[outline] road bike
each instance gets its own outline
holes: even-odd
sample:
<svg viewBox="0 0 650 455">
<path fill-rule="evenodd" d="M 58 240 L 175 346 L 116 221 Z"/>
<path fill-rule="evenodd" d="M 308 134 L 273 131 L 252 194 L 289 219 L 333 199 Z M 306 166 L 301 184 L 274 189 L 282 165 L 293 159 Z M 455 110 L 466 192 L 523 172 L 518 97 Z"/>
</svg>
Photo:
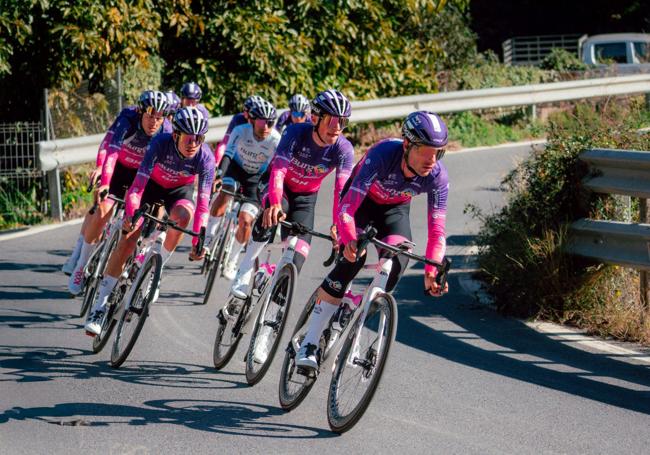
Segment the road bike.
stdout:
<svg viewBox="0 0 650 455">
<path fill-rule="evenodd" d="M 375 238 L 377 231 L 370 226 L 358 238 L 358 258 L 362 255 L 370 242 L 385 252 L 386 256 L 376 264 L 363 267 L 375 269 L 375 276 L 361 297 L 350 294 L 350 286 L 345 290 L 349 299 L 344 299 L 321 336 L 317 352 L 320 367 L 316 370 L 298 367 L 295 362 L 296 356 L 306 332 L 309 318 L 317 302 L 317 291 L 312 294 L 297 322 L 284 356 L 279 385 L 279 400 L 282 408 L 288 411 L 296 408 L 305 398 L 313 386 L 321 370 L 327 370 L 331 363 L 332 374 L 327 401 L 327 417 L 330 428 L 337 433 L 348 431 L 359 421 L 370 403 L 379 384 L 391 347 L 395 340 L 398 317 L 396 300 L 384 290 L 396 255 L 401 255 L 435 267 L 438 271 L 436 283 L 444 288 L 451 262 L 447 257 L 440 264 L 408 251 L 415 245 L 411 242 L 405 242 L 398 246 L 389 245 Z"/>
</svg>

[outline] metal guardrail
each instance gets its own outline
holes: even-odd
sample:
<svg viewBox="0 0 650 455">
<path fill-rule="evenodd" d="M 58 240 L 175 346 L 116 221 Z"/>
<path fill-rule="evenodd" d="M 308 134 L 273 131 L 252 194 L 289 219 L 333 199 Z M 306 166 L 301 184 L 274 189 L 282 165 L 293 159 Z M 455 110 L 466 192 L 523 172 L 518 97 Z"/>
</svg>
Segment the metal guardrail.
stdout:
<svg viewBox="0 0 650 455">
<path fill-rule="evenodd" d="M 352 122 L 367 122 L 403 118 L 415 110 L 428 110 L 440 113 L 448 113 L 472 110 L 516 106 L 529 106 L 544 103 L 590 98 L 650 92 L 650 74 L 637 75 L 532 85 L 409 96 L 366 101 L 352 102 Z M 39 156 L 42 170 L 53 174 L 48 180 L 53 183 L 58 180 L 53 176 L 60 167 L 94 161 L 103 134 L 83 137 L 41 142 Z M 233 116 L 224 116 L 209 119 L 209 132 L 206 136 L 207 142 L 216 142 L 222 139 L 228 124 Z M 50 192 L 54 218 L 61 218 L 62 213 L 57 213 L 56 207 L 60 207 L 60 189 L 52 188 Z"/>
<path fill-rule="evenodd" d="M 641 270 L 641 297 L 646 307 L 650 302 L 650 274 L 650 231 L 648 203 L 650 196 L 650 152 L 607 149 L 592 149 L 582 153 L 579 158 L 589 164 L 592 175 L 584 180 L 585 186 L 598 193 L 623 195 L 639 198 L 640 216 L 641 223 L 628 223 L 617 221 L 609 221 L 582 219 L 573 223 L 570 228 L 570 237 L 567 249 L 569 253 L 594 259 L 604 263 L 614 264 Z"/>
</svg>

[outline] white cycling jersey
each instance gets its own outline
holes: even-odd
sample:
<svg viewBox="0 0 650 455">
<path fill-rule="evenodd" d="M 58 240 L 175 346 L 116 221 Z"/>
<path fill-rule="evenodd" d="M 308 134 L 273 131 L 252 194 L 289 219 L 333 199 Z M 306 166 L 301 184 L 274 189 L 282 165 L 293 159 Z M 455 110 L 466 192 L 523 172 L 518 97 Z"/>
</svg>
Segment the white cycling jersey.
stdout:
<svg viewBox="0 0 650 455">
<path fill-rule="evenodd" d="M 268 166 L 280 140 L 280 135 L 276 130 L 272 130 L 266 139 L 259 141 L 254 137 L 253 130 L 253 126 L 249 124 L 245 124 L 235 127 L 231 134 L 226 148 L 225 155 L 229 157 L 234 161 L 245 171 L 250 174 L 262 174 Z"/>
</svg>

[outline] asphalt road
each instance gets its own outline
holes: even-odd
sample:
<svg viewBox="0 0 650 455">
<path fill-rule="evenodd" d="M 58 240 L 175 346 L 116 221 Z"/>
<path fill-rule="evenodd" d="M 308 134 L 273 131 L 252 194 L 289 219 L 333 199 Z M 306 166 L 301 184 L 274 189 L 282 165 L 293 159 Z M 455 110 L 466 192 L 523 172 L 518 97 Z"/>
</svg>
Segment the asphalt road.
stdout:
<svg viewBox="0 0 650 455">
<path fill-rule="evenodd" d="M 292 413 L 284 413 L 278 405 L 277 390 L 280 363 L 277 359 L 267 377 L 255 387 L 247 386 L 243 372 L 243 344 L 226 371 L 214 371 L 211 359 L 217 309 L 226 295 L 226 282 L 218 283 L 214 300 L 207 306 L 197 306 L 203 283 L 196 266 L 187 261 L 187 239 L 166 270 L 161 295 L 129 360 L 117 371 L 108 366 L 109 350 L 93 355 L 79 319 L 74 316 L 80 301 L 68 298 L 65 276 L 59 271 L 78 233 L 78 224 L 0 242 L 0 453 L 341 453 L 453 453 L 472 454 L 525 453 L 648 453 L 650 444 L 650 366 L 628 354 L 604 352 L 561 338 L 562 333 L 540 333 L 521 321 L 505 318 L 475 300 L 468 282 L 473 266 L 468 252 L 479 222 L 462 213 L 467 202 L 492 211 L 502 204 L 505 196 L 497 184 L 517 159 L 528 152 L 518 147 L 446 155 L 451 185 L 448 220 L 449 252 L 456 266 L 450 279 L 450 293 L 442 299 L 423 300 L 421 266 L 409 268 L 395 293 L 400 308 L 398 337 L 378 392 L 363 420 L 351 431 L 340 437 L 328 431 L 325 404 L 329 373 L 322 374 L 307 400 Z M 293 326 L 301 301 L 318 285 L 325 272 L 321 265 L 329 246 L 316 240 L 299 281 L 296 304 L 289 326 Z M 425 251 L 425 195 L 413 201 L 412 224 L 418 252 Z M 329 179 L 320 194 L 316 227 L 327 227 L 333 188 Z"/>
</svg>

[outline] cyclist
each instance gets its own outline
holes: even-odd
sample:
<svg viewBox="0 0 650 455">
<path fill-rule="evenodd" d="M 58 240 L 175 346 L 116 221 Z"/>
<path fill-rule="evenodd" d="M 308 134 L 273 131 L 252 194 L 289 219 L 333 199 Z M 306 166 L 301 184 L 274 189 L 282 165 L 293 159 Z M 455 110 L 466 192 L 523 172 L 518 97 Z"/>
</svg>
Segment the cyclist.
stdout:
<svg viewBox="0 0 650 455">
<path fill-rule="evenodd" d="M 381 141 L 371 147 L 355 167 L 343 193 L 339 206 L 337 225 L 343 256 L 322 283 L 318 295 L 318 300 L 308 324 L 308 330 L 297 356 L 296 365 L 316 369 L 318 365 L 317 354 L 318 340 L 340 303 L 348 285 L 365 263 L 365 256 L 357 257 L 357 232 L 371 223 L 378 231 L 377 237 L 387 243 L 395 245 L 411 239 L 409 212 L 411 199 L 418 194 L 426 192 L 428 197 L 428 241 L 426 251 L 426 258 L 441 262 L 445 252 L 445 225 L 448 189 L 447 170 L 440 160 L 444 154 L 448 139 L 447 127 L 438 115 L 425 111 L 419 111 L 410 114 L 403 123 L 402 130 L 403 139 L 389 139 Z M 392 291 L 409 262 L 402 255 L 394 259 L 386 290 Z M 447 287 L 441 290 L 435 281 L 436 268 L 426 265 L 424 275 L 424 285 L 429 294 L 437 296 L 447 291 Z"/>
<path fill-rule="evenodd" d="M 168 106 L 166 97 L 162 92 L 149 90 L 142 93 L 139 99 L 137 111 L 127 108 L 122 111 L 107 134 L 110 138 L 103 162 L 99 188 L 95 191 L 95 200 L 100 203 L 99 196 L 104 190 L 108 190 L 110 194 L 120 198 L 124 197 L 124 188 L 129 186 L 135 177 L 138 168 L 144 156 L 145 151 L 152 137 L 163 131 L 170 131 L 171 127 L 165 117 Z M 83 290 L 84 269 L 95 245 L 99 240 L 104 227 L 111 215 L 113 201 L 107 198 L 98 205 L 98 209 L 95 214 L 90 216 L 89 222 L 84 226 L 84 240 L 74 269 L 69 280 L 68 286 L 69 292 L 73 295 L 77 295 Z"/>
<path fill-rule="evenodd" d="M 235 127 L 230 136 L 225 154 L 220 163 L 220 168 L 224 187 L 233 190 L 236 182 L 240 184 L 244 196 L 251 199 L 258 199 L 258 185 L 274 154 L 280 139 L 280 134 L 273 129 L 273 124 L 277 116 L 276 109 L 270 102 L 263 100 L 254 104 L 248 112 L 248 123 Z M 236 235 L 236 244 L 228 262 L 224 268 L 224 276 L 231 281 L 234 277 L 236 272 L 236 262 L 240 252 L 250 237 L 253 223 L 259 212 L 258 206 L 247 202 L 240 207 L 238 229 Z M 213 203 L 207 231 L 206 244 L 210 244 L 224 215 L 230 196 L 222 192 Z"/>
<path fill-rule="evenodd" d="M 265 101 L 262 97 L 255 95 L 247 97 L 244 103 L 242 112 L 234 115 L 229 123 L 224 136 L 222 140 L 215 149 L 215 159 L 218 166 L 221 160 L 224 155 L 231 133 L 237 126 L 249 123 L 248 122 L 248 113 L 255 103 Z"/>
<path fill-rule="evenodd" d="M 294 94 L 289 101 L 289 110 L 283 113 L 279 118 L 275 126 L 276 130 L 280 132 L 289 125 L 297 123 L 311 122 L 309 117 L 310 115 L 310 109 L 309 100 L 301 94 Z"/>
<path fill-rule="evenodd" d="M 181 100 L 175 92 L 170 90 L 170 91 L 165 92 L 168 102 L 168 120 L 172 121 L 173 117 L 175 113 L 181 106 Z"/>
<path fill-rule="evenodd" d="M 181 92 L 181 100 L 180 107 L 185 107 L 190 106 L 195 107 L 200 110 L 203 115 L 204 119 L 209 119 L 209 113 L 203 104 L 199 103 L 202 96 L 202 91 L 198 84 L 194 82 L 188 82 L 182 85 Z"/>
<path fill-rule="evenodd" d="M 92 308 L 85 326 L 87 333 L 93 336 L 99 334 L 101 329 L 100 324 L 109 297 L 117 282 L 127 258 L 135 248 L 139 235 L 138 227 L 131 224 L 132 217 L 141 204 L 162 201 L 170 219 L 177 222 L 179 226 L 185 228 L 194 214 L 193 230 L 198 233 L 207 223 L 209 200 L 214 177 L 214 157 L 208 145 L 204 143 L 205 135 L 208 129 L 207 120 L 199 110 L 193 107 L 183 107 L 176 112 L 173 123 L 173 133 L 160 134 L 152 140 L 138 170 L 137 175 L 127 193 L 123 229 L 127 234 L 121 237 L 116 248 L 109 258 L 104 277 L 98 289 L 98 297 Z M 182 238 L 182 233 L 172 229 L 168 231 L 163 244 L 159 246 L 164 266 Z M 193 200 L 194 184 L 197 175 L 199 176 L 196 212 Z M 197 251 L 193 248 L 190 253 L 191 260 L 198 260 L 203 257 L 204 251 Z M 193 245 L 195 246 L 199 239 L 193 237 Z"/>
<path fill-rule="evenodd" d="M 298 222 L 313 229 L 315 205 L 318 191 L 324 178 L 336 168 L 333 215 L 337 213 L 338 196 L 350 174 L 353 164 L 353 146 L 342 134 L 351 114 L 351 106 L 349 100 L 338 90 L 327 90 L 318 94 L 311 104 L 312 124 L 307 123 L 290 125 L 283 134 L 271 166 L 267 205 L 263 215 L 256 221 L 250 241 L 231 290 L 232 295 L 241 299 L 246 298 L 255 259 L 260 253 L 270 238 L 273 226 L 277 224 L 281 211 L 292 221 Z M 311 235 L 299 236 L 294 262 L 299 272 L 309 252 Z M 281 237 L 286 238 L 289 233 L 283 228 Z"/>
</svg>

